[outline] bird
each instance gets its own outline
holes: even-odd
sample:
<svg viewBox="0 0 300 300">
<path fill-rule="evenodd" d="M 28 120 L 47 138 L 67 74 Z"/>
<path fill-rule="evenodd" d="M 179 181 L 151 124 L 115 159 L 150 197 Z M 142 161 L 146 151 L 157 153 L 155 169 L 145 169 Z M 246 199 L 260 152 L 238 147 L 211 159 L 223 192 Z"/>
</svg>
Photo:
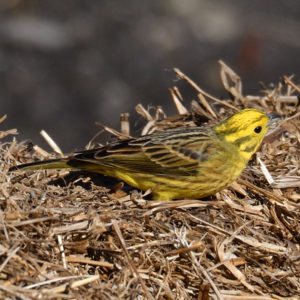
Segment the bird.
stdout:
<svg viewBox="0 0 300 300">
<path fill-rule="evenodd" d="M 177 127 L 134 138 L 130 138 L 114 142 L 101 147 L 77 152 L 62 158 L 33 162 L 10 167 L 9 172 L 20 170 L 63 169 L 65 168 L 76 169 L 98 173 L 117 178 L 136 188 L 145 191 L 150 189 L 154 199 L 160 201 L 165 201 L 177 199 L 198 199 L 212 195 L 222 190 L 235 181 L 247 165 L 249 161 L 260 145 L 270 126 L 278 116 L 271 114 L 267 114 L 255 108 L 247 108 L 239 111 L 213 126 Z"/>
</svg>

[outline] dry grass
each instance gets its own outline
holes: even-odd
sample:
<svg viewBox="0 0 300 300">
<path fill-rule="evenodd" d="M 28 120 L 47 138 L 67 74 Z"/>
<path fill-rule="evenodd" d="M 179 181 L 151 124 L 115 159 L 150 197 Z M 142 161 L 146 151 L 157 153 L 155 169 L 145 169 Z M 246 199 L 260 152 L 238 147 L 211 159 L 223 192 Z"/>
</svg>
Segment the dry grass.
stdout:
<svg viewBox="0 0 300 300">
<path fill-rule="evenodd" d="M 161 118 L 164 114 L 160 108 L 152 115 L 139 104 L 136 110 L 148 120 L 142 134 L 175 126 L 193 126 L 204 120 L 213 123 L 236 110 L 246 107 L 254 107 L 281 115 L 284 121 L 268 137 L 239 180 L 228 189 L 207 199 L 197 200 L 181 200 L 170 202 L 156 202 L 144 199 L 145 194 L 121 190 L 122 184 L 91 174 L 79 172 L 45 171 L 7 174 L 8 167 L 17 163 L 44 158 L 48 155 L 43 149 L 14 141 L 1 144 L 2 167 L 0 186 L 1 209 L 0 214 L 1 241 L 0 248 L 0 299 L 249 299 L 299 299 L 300 291 L 300 156 L 300 130 L 299 87 L 288 77 L 271 90 L 265 90 L 263 96 L 243 96 L 240 78 L 221 61 L 221 80 L 233 100 L 219 100 L 204 92 L 180 71 L 175 69 L 177 75 L 195 88 L 197 100 L 193 101 L 190 112 L 184 107 L 177 87 L 170 90 L 179 115 L 171 118 Z M 123 114 L 122 119 L 124 131 L 120 138 L 128 134 L 127 116 Z M 15 131 L 0 132 L 1 138 Z"/>
</svg>

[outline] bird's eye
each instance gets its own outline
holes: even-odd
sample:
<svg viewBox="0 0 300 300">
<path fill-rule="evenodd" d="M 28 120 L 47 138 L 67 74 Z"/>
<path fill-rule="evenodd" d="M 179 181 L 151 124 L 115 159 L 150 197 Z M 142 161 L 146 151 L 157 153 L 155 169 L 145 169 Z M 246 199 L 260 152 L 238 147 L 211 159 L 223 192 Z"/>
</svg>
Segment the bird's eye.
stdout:
<svg viewBox="0 0 300 300">
<path fill-rule="evenodd" d="M 259 133 L 261 132 L 262 128 L 261 126 L 257 126 L 254 130 L 254 132 L 258 134 Z"/>
</svg>

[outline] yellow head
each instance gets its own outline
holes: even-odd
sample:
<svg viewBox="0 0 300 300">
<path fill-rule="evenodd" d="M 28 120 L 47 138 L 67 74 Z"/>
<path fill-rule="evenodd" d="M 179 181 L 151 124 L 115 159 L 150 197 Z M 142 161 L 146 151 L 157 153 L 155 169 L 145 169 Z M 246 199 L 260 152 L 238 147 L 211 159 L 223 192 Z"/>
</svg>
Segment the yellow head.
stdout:
<svg viewBox="0 0 300 300">
<path fill-rule="evenodd" d="M 225 141 L 238 148 L 240 155 L 247 161 L 251 158 L 252 154 L 257 150 L 263 139 L 268 130 L 272 116 L 268 115 L 263 112 L 256 109 L 251 108 L 240 111 L 214 126 L 214 130 L 218 137 L 225 140 Z"/>
</svg>

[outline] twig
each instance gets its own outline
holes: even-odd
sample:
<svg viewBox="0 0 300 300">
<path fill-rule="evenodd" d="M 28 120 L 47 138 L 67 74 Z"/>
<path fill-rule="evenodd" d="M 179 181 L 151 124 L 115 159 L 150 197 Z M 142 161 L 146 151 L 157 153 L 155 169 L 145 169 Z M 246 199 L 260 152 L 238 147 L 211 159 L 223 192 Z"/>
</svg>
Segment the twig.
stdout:
<svg viewBox="0 0 300 300">
<path fill-rule="evenodd" d="M 17 253 L 20 248 L 18 245 L 17 247 L 10 252 L 6 259 L 5 259 L 0 267 L 0 273 L 2 272 L 4 268 L 12 257 Z"/>
<path fill-rule="evenodd" d="M 193 267 L 196 272 L 200 278 L 202 278 L 201 277 L 198 270 L 198 268 L 210 284 L 216 295 L 218 300 L 223 300 L 223 299 L 222 295 L 209 274 L 205 269 L 199 262 L 196 258 L 194 253 L 193 251 L 189 251 L 189 254 L 194 264 L 193 263 Z M 184 237 L 180 234 L 178 230 L 175 229 L 175 233 L 179 239 L 182 245 L 188 248 L 189 247 L 188 243 Z M 194 265 L 198 266 L 197 267 L 196 269 Z"/>
<path fill-rule="evenodd" d="M 182 115 L 187 114 L 188 112 L 187 110 L 182 103 L 179 98 L 175 89 L 171 89 L 171 87 L 169 90 L 171 94 L 173 101 L 176 107 L 179 114 Z"/>
<path fill-rule="evenodd" d="M 114 265 L 110 263 L 102 261 L 97 261 L 76 256 L 69 256 L 67 257 L 66 258 L 66 262 L 75 263 L 79 263 L 91 265 L 94 265 L 111 269 L 115 268 L 114 267 Z"/>
<path fill-rule="evenodd" d="M 68 280 L 80 278 L 85 277 L 92 277 L 94 276 L 86 275 L 76 275 L 72 276 L 68 276 L 55 278 L 48 280 L 40 282 L 30 285 L 23 287 L 26 289 L 31 289 L 45 285 L 55 283 L 55 282 Z"/>
<path fill-rule="evenodd" d="M 291 81 L 291 79 L 286 76 L 283 76 L 284 81 L 291 86 L 298 92 L 300 93 L 300 88 Z"/>
<path fill-rule="evenodd" d="M 137 277 L 146 295 L 149 300 L 154 300 L 154 299 L 149 292 L 145 284 L 131 258 L 127 250 L 125 242 L 119 227 L 117 222 L 116 220 L 112 220 L 112 225 L 118 237 L 121 244 L 123 250 L 126 256 L 132 271 Z"/>
<path fill-rule="evenodd" d="M 64 156 L 62 151 L 59 147 L 54 141 L 48 134 L 45 130 L 41 130 L 40 133 L 41 135 L 52 149 L 58 154 L 60 154 L 58 155 L 62 157 Z"/>
<path fill-rule="evenodd" d="M 60 236 L 58 233 L 57 238 L 59 246 L 59 251 L 60 251 L 63 263 L 63 267 L 66 269 L 67 269 L 67 265 L 66 258 L 64 250 L 64 246 L 63 246 L 61 234 Z"/>
<path fill-rule="evenodd" d="M 178 77 L 183 79 L 187 81 L 190 85 L 200 93 L 207 97 L 208 98 L 214 101 L 230 108 L 234 110 L 234 111 L 238 111 L 238 109 L 232 105 L 224 101 L 218 99 L 214 97 L 200 88 L 195 82 L 183 73 L 177 68 L 173 68 L 174 72 L 176 73 Z"/>
<path fill-rule="evenodd" d="M 32 298 L 30 297 L 28 297 L 21 293 L 13 290 L 13 286 L 4 286 L 2 283 L 0 286 L 0 290 L 2 290 L 6 292 L 15 296 L 16 296 L 22 300 L 32 300 Z"/>
</svg>

